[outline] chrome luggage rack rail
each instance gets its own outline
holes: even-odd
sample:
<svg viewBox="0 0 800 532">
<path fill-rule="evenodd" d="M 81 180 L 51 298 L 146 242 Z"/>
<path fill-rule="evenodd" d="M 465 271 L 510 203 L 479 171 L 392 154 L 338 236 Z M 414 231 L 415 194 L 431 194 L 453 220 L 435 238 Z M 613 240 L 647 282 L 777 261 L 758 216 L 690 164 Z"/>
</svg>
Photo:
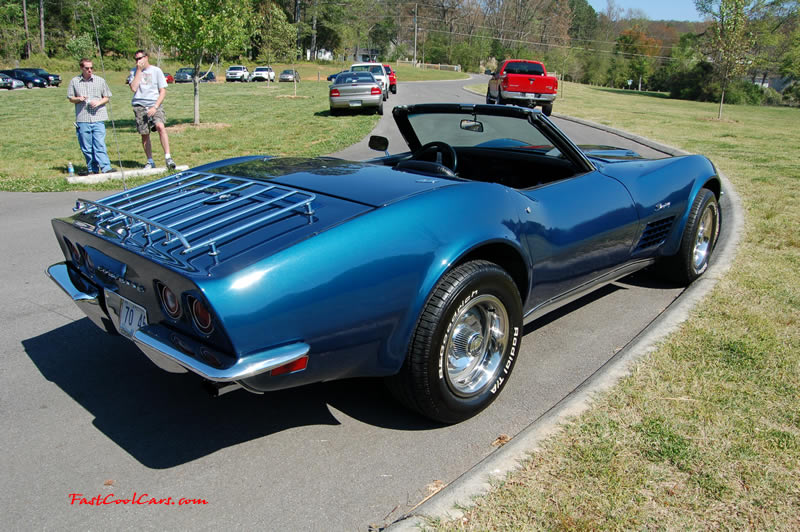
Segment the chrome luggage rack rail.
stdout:
<svg viewBox="0 0 800 532">
<path fill-rule="evenodd" d="M 93 217 L 102 228 L 130 237 L 141 231 L 146 240 L 146 247 L 158 242 L 165 245 L 180 241 L 182 255 L 208 246 L 210 256 L 218 256 L 217 246 L 221 241 L 291 213 L 313 217 L 312 203 L 317 197 L 312 193 L 251 179 L 210 173 L 187 171 L 95 201 L 78 199 L 74 210 Z M 199 241 L 191 242 L 189 238 L 199 236 Z M 231 224 L 236 219 L 244 220 L 239 224 Z"/>
</svg>

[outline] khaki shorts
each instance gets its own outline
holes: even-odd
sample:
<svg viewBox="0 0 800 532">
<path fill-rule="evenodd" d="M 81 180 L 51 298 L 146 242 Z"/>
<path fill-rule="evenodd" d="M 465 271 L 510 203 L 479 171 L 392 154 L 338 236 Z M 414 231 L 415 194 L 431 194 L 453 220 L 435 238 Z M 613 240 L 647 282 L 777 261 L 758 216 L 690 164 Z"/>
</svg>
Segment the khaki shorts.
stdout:
<svg viewBox="0 0 800 532">
<path fill-rule="evenodd" d="M 157 123 L 166 124 L 166 116 L 162 105 L 158 107 L 155 114 L 151 117 L 147 117 L 147 107 L 137 105 L 133 107 L 137 129 L 139 134 L 148 136 L 151 131 L 155 131 L 155 124 Z"/>
</svg>

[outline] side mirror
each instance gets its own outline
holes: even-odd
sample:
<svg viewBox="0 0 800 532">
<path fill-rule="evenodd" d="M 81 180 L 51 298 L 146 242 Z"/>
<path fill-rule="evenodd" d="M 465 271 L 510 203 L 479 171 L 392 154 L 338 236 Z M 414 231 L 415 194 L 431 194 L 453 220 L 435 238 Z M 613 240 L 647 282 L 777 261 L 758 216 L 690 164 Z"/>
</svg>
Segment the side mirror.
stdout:
<svg viewBox="0 0 800 532">
<path fill-rule="evenodd" d="M 389 155 L 388 151 L 388 147 L 389 143 L 388 138 L 381 136 L 375 135 L 370 136 L 368 145 L 370 149 L 377 151 L 381 151 L 385 153 L 385 155 Z"/>
</svg>

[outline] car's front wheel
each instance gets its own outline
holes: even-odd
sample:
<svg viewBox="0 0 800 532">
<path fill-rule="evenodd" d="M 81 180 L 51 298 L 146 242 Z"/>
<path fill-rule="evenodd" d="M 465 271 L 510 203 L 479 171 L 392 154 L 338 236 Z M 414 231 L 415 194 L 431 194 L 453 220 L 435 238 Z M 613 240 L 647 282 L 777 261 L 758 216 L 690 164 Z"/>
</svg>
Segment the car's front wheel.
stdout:
<svg viewBox="0 0 800 532">
<path fill-rule="evenodd" d="M 445 423 L 456 423 L 473 416 L 491 404 L 508 381 L 520 349 L 522 332 L 522 308 L 520 296 L 515 283 L 505 271 L 494 263 L 483 261 L 471 261 L 452 270 L 439 281 L 425 306 L 412 339 L 405 363 L 400 373 L 390 379 L 390 390 L 405 404 L 431 419 Z"/>
<path fill-rule="evenodd" d="M 721 222 L 721 215 L 718 202 L 714 193 L 704 187 L 698 193 L 691 207 L 679 250 L 676 255 L 662 259 L 660 266 L 662 273 L 671 280 L 681 285 L 688 285 L 703 274 L 707 268 L 718 239 Z"/>
</svg>

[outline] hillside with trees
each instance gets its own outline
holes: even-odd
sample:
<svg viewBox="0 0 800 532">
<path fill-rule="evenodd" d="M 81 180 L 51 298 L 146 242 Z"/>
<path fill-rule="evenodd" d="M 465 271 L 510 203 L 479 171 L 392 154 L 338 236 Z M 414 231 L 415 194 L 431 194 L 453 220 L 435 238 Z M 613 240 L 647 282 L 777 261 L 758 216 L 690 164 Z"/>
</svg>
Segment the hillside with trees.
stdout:
<svg viewBox="0 0 800 532">
<path fill-rule="evenodd" d="M 697 10 L 705 15 L 705 22 L 653 21 L 637 10 L 623 10 L 610 0 L 603 12 L 596 11 L 584 0 L 427 0 L 418 2 L 382 0 L 245 0 L 235 5 L 237 35 L 225 44 L 198 48 L 195 38 L 190 51 L 180 47 L 188 40 L 164 31 L 163 13 L 182 0 L 0 0 L 0 62 L 7 65 L 50 58 L 96 55 L 98 43 L 104 58 L 127 58 L 140 46 L 166 57 L 191 58 L 195 64 L 199 52 L 206 63 L 323 60 L 346 62 L 363 55 L 386 61 L 405 60 L 425 63 L 459 65 L 465 71 L 480 72 L 509 57 L 539 58 L 566 80 L 624 89 L 663 91 L 676 98 L 717 101 L 732 103 L 800 104 L 800 9 L 798 0 L 696 0 Z M 203 9 L 218 13 L 232 9 L 231 0 L 202 0 Z M 218 42 L 209 31 L 208 40 Z"/>
</svg>

